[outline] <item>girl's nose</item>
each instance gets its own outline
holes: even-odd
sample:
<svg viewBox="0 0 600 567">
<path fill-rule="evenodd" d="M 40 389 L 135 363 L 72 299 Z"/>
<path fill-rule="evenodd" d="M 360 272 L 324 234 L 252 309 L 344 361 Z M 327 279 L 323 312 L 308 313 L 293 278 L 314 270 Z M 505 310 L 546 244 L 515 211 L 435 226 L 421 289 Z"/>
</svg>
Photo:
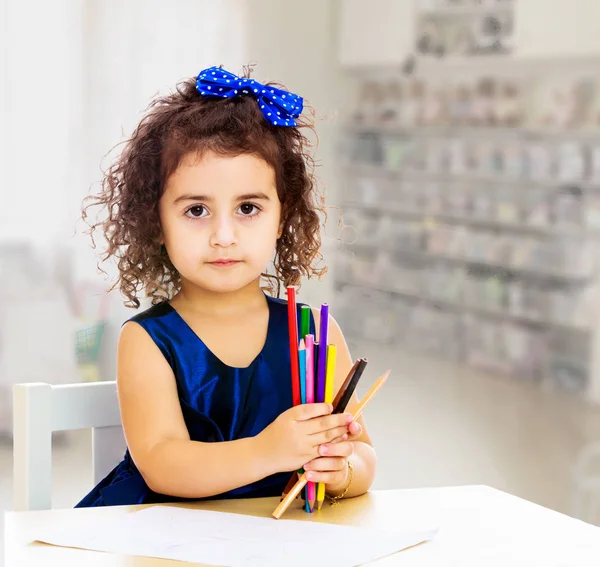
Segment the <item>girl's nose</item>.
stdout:
<svg viewBox="0 0 600 567">
<path fill-rule="evenodd" d="M 221 247 L 228 247 L 236 243 L 236 237 L 233 220 L 227 216 L 216 220 L 215 226 L 211 238 L 210 246 Z"/>
</svg>

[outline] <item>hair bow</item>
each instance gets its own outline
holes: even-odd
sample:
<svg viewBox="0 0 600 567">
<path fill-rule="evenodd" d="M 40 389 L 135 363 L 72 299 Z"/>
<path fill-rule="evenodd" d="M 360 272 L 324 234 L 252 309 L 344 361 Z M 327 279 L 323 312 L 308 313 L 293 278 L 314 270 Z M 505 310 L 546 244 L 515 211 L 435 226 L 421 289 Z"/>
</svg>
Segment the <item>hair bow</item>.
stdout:
<svg viewBox="0 0 600 567">
<path fill-rule="evenodd" d="M 255 96 L 266 119 L 271 124 L 277 126 L 297 126 L 296 118 L 301 114 L 303 107 L 303 98 L 287 91 L 271 86 L 266 86 L 253 79 L 239 77 L 219 67 L 211 67 L 200 72 L 196 78 L 196 90 L 204 96 L 212 96 L 226 98 L 231 98 L 243 94 L 249 94 Z"/>
</svg>

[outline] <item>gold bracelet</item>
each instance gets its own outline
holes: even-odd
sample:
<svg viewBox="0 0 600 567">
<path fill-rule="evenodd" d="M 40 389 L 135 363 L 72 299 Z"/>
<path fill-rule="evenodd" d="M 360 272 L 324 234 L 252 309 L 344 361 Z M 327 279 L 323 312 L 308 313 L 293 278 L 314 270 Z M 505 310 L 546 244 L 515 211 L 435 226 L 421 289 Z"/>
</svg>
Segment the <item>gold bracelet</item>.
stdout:
<svg viewBox="0 0 600 567">
<path fill-rule="evenodd" d="M 337 505 L 342 498 L 346 495 L 352 483 L 354 476 L 354 469 L 352 463 L 348 458 L 347 464 L 348 462 L 349 479 L 347 484 L 342 493 L 336 496 L 332 496 L 326 495 L 329 501 L 331 506 Z"/>
</svg>

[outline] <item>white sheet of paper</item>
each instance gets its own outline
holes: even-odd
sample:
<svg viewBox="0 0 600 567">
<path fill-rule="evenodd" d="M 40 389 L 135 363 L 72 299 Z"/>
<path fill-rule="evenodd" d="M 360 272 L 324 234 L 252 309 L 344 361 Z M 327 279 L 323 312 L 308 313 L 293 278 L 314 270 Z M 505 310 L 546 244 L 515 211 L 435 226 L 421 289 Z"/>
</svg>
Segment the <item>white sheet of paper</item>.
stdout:
<svg viewBox="0 0 600 567">
<path fill-rule="evenodd" d="M 39 541 L 59 546 L 79 548 L 119 554 L 170 559 L 230 567 L 278 567 L 282 565 L 304 567 L 316 563 L 333 567 L 354 567 L 394 553 L 433 538 L 437 529 L 413 533 L 385 531 L 307 521 L 263 518 L 238 514 L 189 509 L 171 506 L 153 506 L 137 512 L 122 515 L 107 521 L 56 530 L 38 537 Z"/>
</svg>

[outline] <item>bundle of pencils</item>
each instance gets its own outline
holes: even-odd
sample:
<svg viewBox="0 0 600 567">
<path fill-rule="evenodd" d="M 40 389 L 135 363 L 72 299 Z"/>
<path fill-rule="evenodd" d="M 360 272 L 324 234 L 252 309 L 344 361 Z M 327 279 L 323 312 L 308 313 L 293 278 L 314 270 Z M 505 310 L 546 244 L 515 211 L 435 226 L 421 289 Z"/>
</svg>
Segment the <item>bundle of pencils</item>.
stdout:
<svg viewBox="0 0 600 567">
<path fill-rule="evenodd" d="M 293 405 L 328 401 L 332 402 L 336 351 L 335 345 L 327 345 L 328 327 L 328 307 L 326 303 L 321 306 L 320 340 L 316 342 L 315 335 L 310 332 L 311 308 L 303 305 L 300 312 L 300 328 L 298 336 L 297 307 L 295 293 L 295 288 L 288 286 L 288 316 L 292 378 Z M 315 504 L 320 508 L 324 499 L 324 485 L 315 486 L 314 482 L 309 482 L 304 492 L 305 506 L 306 511 L 310 513 L 314 510 Z M 299 470 L 298 474 L 303 474 L 304 470 Z"/>
<path fill-rule="evenodd" d="M 294 287 L 288 287 L 288 317 L 292 379 L 293 404 L 321 402 L 333 403 L 333 413 L 341 413 L 345 411 L 367 364 L 367 359 L 363 358 L 356 361 L 334 401 L 333 397 L 337 350 L 335 344 L 328 343 L 329 329 L 329 309 L 327 304 L 322 304 L 320 310 L 319 341 L 315 340 L 315 336 L 310 333 L 310 308 L 302 305 L 300 319 L 300 336 L 298 336 L 297 307 Z M 320 510 L 325 498 L 325 484 L 320 482 L 316 487 L 314 482 L 307 482 L 302 469 L 293 474 L 283 493 L 279 514 L 289 505 L 288 493 L 302 484 L 301 488 L 295 490 L 295 499 L 304 488 L 305 511 L 311 513 L 316 509 Z M 356 409 L 355 419 L 359 416 L 365 406 L 387 378 L 389 372 L 380 378 Z"/>
</svg>

